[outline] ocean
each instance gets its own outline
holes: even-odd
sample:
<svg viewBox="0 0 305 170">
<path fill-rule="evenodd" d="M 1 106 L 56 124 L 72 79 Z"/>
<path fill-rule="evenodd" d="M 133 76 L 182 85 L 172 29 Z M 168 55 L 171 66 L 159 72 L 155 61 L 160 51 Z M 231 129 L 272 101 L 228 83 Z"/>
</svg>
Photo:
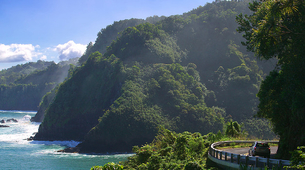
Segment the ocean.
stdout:
<svg viewBox="0 0 305 170">
<path fill-rule="evenodd" d="M 7 125 L 11 127 L 0 127 L 0 170 L 13 170 L 17 169 L 30 170 L 82 170 L 89 169 L 93 166 L 98 165 L 103 165 L 109 162 L 117 162 L 127 160 L 127 157 L 132 156 L 132 154 L 123 154 L 101 155 L 80 154 L 74 153 L 62 153 L 56 151 L 69 147 L 75 146 L 80 142 L 74 141 L 29 141 L 25 140 L 38 131 L 39 123 L 30 122 L 30 118 L 36 114 L 36 112 L 22 111 L 0 111 L 0 122 L 3 118 L 5 120 L 13 118 L 19 121 L 17 122 L 12 122 L 0 123 L 0 125 Z"/>
</svg>

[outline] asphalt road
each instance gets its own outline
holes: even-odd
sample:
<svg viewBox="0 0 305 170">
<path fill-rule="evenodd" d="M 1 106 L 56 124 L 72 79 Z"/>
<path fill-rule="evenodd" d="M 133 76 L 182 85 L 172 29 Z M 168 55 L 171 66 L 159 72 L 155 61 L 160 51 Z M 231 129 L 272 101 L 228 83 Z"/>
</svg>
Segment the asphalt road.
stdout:
<svg viewBox="0 0 305 170">
<path fill-rule="evenodd" d="M 248 155 L 248 152 L 250 147 L 246 147 L 242 148 L 225 148 L 227 149 L 219 148 L 217 149 L 221 150 L 231 153 L 243 155 Z M 277 151 L 278 147 L 276 146 L 272 146 L 270 147 L 271 153 L 270 158 L 273 159 Z M 265 163 L 263 163 L 261 162 L 256 165 L 255 165 L 255 161 L 253 161 L 249 160 L 248 165 L 254 166 L 254 165 L 260 167 L 264 168 L 266 166 Z M 277 165 L 270 163 L 269 162 L 269 167 L 277 166 L 279 165 Z M 237 160 L 235 157 L 233 162 L 237 162 Z M 245 160 L 241 160 L 241 163 L 245 163 Z M 256 156 L 254 157 L 258 157 L 260 156 Z"/>
<path fill-rule="evenodd" d="M 243 148 L 228 148 L 224 149 L 220 148 L 218 149 L 221 150 L 232 153 L 237 154 L 248 155 L 248 152 L 250 147 L 245 147 Z M 279 146 L 272 146 L 270 147 L 271 153 L 270 158 L 273 158 L 277 151 L 278 147 Z"/>
</svg>

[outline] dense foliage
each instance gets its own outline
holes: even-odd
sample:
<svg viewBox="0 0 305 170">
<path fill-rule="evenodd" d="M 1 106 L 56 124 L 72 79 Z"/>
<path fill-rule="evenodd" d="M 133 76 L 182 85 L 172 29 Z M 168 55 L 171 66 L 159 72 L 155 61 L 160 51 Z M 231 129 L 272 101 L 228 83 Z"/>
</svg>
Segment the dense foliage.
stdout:
<svg viewBox="0 0 305 170">
<path fill-rule="evenodd" d="M 257 110 L 258 99 L 256 97 L 260 84 L 268 70 L 272 70 L 274 66 L 256 60 L 253 54 L 246 52 L 246 48 L 236 45 L 242 40 L 242 36 L 236 32 L 235 16 L 242 11 L 250 12 L 247 8 L 247 2 L 219 2 L 205 5 L 182 15 L 166 17 L 153 17 L 148 19 L 158 22 L 154 24 L 134 19 L 117 22 L 103 30 L 99 33 L 95 44 L 89 43 L 86 53 L 79 61 L 83 65 L 70 72 L 70 77 L 59 86 L 54 97 L 46 96 L 40 106 L 45 106 L 44 119 L 35 138 L 42 140 L 85 140 L 79 146 L 81 152 L 131 151 L 132 145 L 140 145 L 152 141 L 157 132 L 157 127 L 161 125 L 177 132 L 189 131 L 205 134 L 224 130 L 224 122 L 231 120 L 241 122 L 247 122 L 244 127 L 252 131 L 252 127 L 259 128 L 256 123 L 263 124 L 265 129 L 260 128 L 258 133 L 254 132 L 250 135 L 269 138 L 274 137 L 270 130 L 268 123 L 262 119 L 252 118 Z M 130 25 L 130 27 L 124 29 L 124 25 Z M 122 30 L 118 35 L 118 30 Z"/>
<path fill-rule="evenodd" d="M 39 129 L 39 134 L 35 136 L 37 139 L 44 138 L 52 138 L 60 140 L 67 140 L 71 139 L 78 140 L 82 140 L 84 136 L 92 127 L 98 123 L 98 118 L 102 116 L 103 110 L 107 109 L 114 100 L 119 96 L 119 92 L 121 81 L 119 77 L 122 66 L 121 62 L 114 56 L 108 58 L 102 57 L 100 53 L 96 52 L 91 55 L 84 66 L 76 69 L 72 74 L 70 78 L 65 81 L 58 89 L 56 95 L 51 103 L 48 107 L 45 114 L 45 118 Z M 46 135 L 48 136 L 41 136 L 40 134 Z"/>
<path fill-rule="evenodd" d="M 152 66 L 146 66 L 142 68 L 134 66 L 130 69 L 126 70 L 126 76 L 134 81 L 127 80 L 123 85 L 121 91 L 121 95 L 99 120 L 99 124 L 88 133 L 83 144 L 84 151 L 97 151 L 101 152 L 112 151 L 119 151 L 125 148 L 131 148 L 135 145 L 140 145 L 148 141 L 152 141 L 156 133 L 158 125 L 161 125 L 177 132 L 189 131 L 193 132 L 197 131 L 205 134 L 223 129 L 224 119 L 223 119 L 219 108 L 209 108 L 204 103 L 204 99 L 209 93 L 204 86 L 187 73 L 187 71 L 179 64 L 164 65 L 164 63 Z M 120 126 L 112 126 L 117 123 Z"/>
<path fill-rule="evenodd" d="M 183 66 L 189 63 L 195 63 L 200 74 L 200 81 L 210 90 L 214 92 L 216 100 L 206 101 L 208 106 L 218 106 L 224 108 L 228 117 L 239 122 L 247 122 L 257 113 L 257 106 L 259 102 L 256 96 L 261 82 L 264 76 L 275 67 L 273 60 L 269 63 L 257 61 L 252 53 L 247 52 L 246 48 L 238 46 L 244 37 L 236 31 L 238 25 L 235 21 L 235 17 L 240 13 L 250 14 L 252 12 L 247 8 L 249 0 L 244 2 L 223 2 L 207 4 L 191 11 L 180 16 L 172 16 L 164 19 L 156 24 L 166 32 L 177 39 L 177 45 L 183 50 L 187 52 L 187 57 L 182 62 Z M 252 131 L 250 127 L 247 131 Z M 275 137 L 272 134 L 270 138 Z"/>
<path fill-rule="evenodd" d="M 127 161 L 121 162 L 119 163 L 121 164 L 109 163 L 102 166 L 95 166 L 91 168 L 93 170 L 102 169 L 144 169 L 161 169 L 194 170 L 200 170 L 211 168 L 207 160 L 207 153 L 210 145 L 215 139 L 220 140 L 223 136 L 218 134 L 218 135 L 212 133 L 202 136 L 199 132 L 192 133 L 188 132 L 178 133 L 168 130 L 160 126 L 158 133 L 152 142 L 144 145 L 140 147 L 136 146 L 133 147 L 134 156 L 129 157 Z"/>
<path fill-rule="evenodd" d="M 133 148 L 134 156 L 128 158 L 128 161 L 123 163 L 124 169 L 175 169 L 179 170 L 183 169 L 187 170 L 198 169 L 205 169 L 206 162 L 208 149 L 209 149 L 210 141 L 207 140 L 208 136 L 203 136 L 199 133 L 191 133 L 189 132 L 177 133 L 164 129 L 159 131 L 158 135 L 156 136 L 154 140 L 151 144 L 147 144 L 141 147 L 136 146 Z"/>
<path fill-rule="evenodd" d="M 8 84 L 13 83 L 17 80 L 21 78 L 26 76 L 35 71 L 43 70 L 45 69 L 52 64 L 54 64 L 54 62 L 47 62 L 39 60 L 36 62 L 30 62 L 25 64 L 14 66 L 10 68 L 1 70 L 0 73 L 0 78 L 1 76 L 0 83 L 1 84 Z"/>
<path fill-rule="evenodd" d="M 305 167 L 305 146 L 298 146 L 296 150 L 290 152 L 291 154 L 291 166 L 286 167 L 288 168 L 301 169 L 304 169 Z"/>
<path fill-rule="evenodd" d="M 305 7 L 305 2 L 298 0 L 287 0 L 271 1 L 267 0 L 263 2 L 254 2 L 250 5 L 250 9 L 255 13 L 252 15 L 240 15 L 237 19 L 240 25 L 239 31 L 245 33 L 246 42 L 244 42 L 248 49 L 256 53 L 259 58 L 267 60 L 273 58 L 278 58 L 277 70 L 272 71 L 262 83 L 258 96 L 260 101 L 259 108 L 257 115 L 260 117 L 268 118 L 272 123 L 275 131 L 280 137 L 278 153 L 280 157 L 289 158 L 289 151 L 293 151 L 298 146 L 303 146 L 305 143 L 304 128 L 305 112 L 305 93 L 303 85 L 305 81 L 303 73 L 305 72 L 304 45 Z"/>
<path fill-rule="evenodd" d="M 70 69 L 70 66 L 66 64 L 68 61 L 57 64 L 53 62 L 47 62 L 38 60 L 40 61 L 27 63 L 22 65 L 18 65 L 8 69 L 2 70 L 0 73 L 1 79 L 0 90 L 1 88 L 0 97 L 0 109 L 5 110 L 37 110 L 40 102 L 43 96 L 66 78 L 68 70 Z"/>
<path fill-rule="evenodd" d="M 159 17 L 157 16 L 152 16 L 154 17 L 149 17 L 145 19 L 147 20 L 141 19 L 133 19 L 135 18 L 118 21 L 115 21 L 112 25 L 108 25 L 107 27 L 102 29 L 98 32 L 96 40 L 94 44 L 91 42 L 88 44 L 87 49 L 84 55 L 79 59 L 79 63 L 83 64 L 88 58 L 91 53 L 98 51 L 102 54 L 106 52 L 107 46 L 108 46 L 113 42 L 111 41 L 115 40 L 122 35 L 119 33 L 125 30 L 125 29 L 129 27 L 133 27 L 143 23 L 148 22 L 153 24 L 165 18 L 164 16 Z"/>
</svg>

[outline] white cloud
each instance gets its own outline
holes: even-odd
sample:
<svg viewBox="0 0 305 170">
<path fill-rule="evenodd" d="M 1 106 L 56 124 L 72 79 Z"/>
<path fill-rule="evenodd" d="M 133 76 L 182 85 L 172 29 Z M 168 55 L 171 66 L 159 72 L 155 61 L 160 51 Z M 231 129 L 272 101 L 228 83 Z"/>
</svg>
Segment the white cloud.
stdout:
<svg viewBox="0 0 305 170">
<path fill-rule="evenodd" d="M 44 55 L 40 57 L 40 60 L 46 60 L 48 58 L 46 57 L 48 56 Z"/>
<path fill-rule="evenodd" d="M 84 53 L 86 49 L 86 45 L 81 44 L 77 44 L 73 41 L 70 41 L 64 44 L 61 44 L 57 45 L 55 49 L 53 49 L 59 53 L 59 59 L 62 60 L 67 60 L 72 58 L 81 57 Z"/>
<path fill-rule="evenodd" d="M 34 46 L 31 44 L 12 44 L 10 45 L 0 44 L 0 62 L 15 62 L 30 61 L 34 58 L 32 57 L 37 57 L 37 56 L 42 54 L 36 51 L 35 52 L 35 48 L 39 48 L 39 46 Z"/>
</svg>

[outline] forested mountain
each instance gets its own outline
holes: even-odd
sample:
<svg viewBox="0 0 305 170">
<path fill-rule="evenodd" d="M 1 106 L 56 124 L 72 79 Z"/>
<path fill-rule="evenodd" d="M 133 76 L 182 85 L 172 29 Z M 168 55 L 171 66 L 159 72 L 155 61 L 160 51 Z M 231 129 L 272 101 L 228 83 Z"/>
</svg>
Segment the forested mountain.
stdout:
<svg viewBox="0 0 305 170">
<path fill-rule="evenodd" d="M 69 64 L 73 63 L 76 64 L 78 60 L 73 59 L 71 60 L 58 63 L 41 61 L 27 63 L 22 65 L 18 65 L 0 72 L 1 78 L 1 82 L 0 87 L 1 91 L 0 96 L 0 110 L 37 110 L 43 96 L 66 78 L 69 70 L 71 66 Z"/>
<path fill-rule="evenodd" d="M 106 52 L 106 48 L 111 44 L 114 39 L 115 41 L 118 36 L 119 38 L 121 34 L 118 34 L 121 32 L 126 29 L 126 28 L 131 27 L 147 22 L 154 24 L 159 21 L 165 18 L 164 16 L 159 17 L 157 16 L 152 16 L 154 17 L 149 17 L 145 19 L 147 20 L 141 19 L 133 19 L 135 18 L 118 21 L 119 22 L 115 21 L 112 25 L 109 25 L 105 28 L 101 29 L 101 31 L 97 33 L 97 38 L 94 44 L 91 42 L 88 44 L 87 49 L 85 53 L 79 60 L 81 64 L 85 62 L 88 58 L 90 54 L 96 51 L 98 51 L 102 54 Z"/>
<path fill-rule="evenodd" d="M 245 48 L 239 45 L 243 40 L 241 34 L 236 32 L 237 24 L 234 19 L 238 13 L 250 13 L 247 6 L 248 2 L 220 2 L 207 4 L 182 15 L 166 17 L 154 17 L 159 22 L 151 23 L 135 19 L 117 22 L 98 33 L 95 44 L 89 43 L 86 53 L 79 61 L 83 65 L 76 68 L 70 76 L 52 93 L 54 97 L 46 95 L 42 103 L 45 117 L 34 139 L 41 140 L 85 140 L 80 146 L 82 152 L 130 151 L 132 146 L 151 142 L 157 131 L 156 127 L 161 125 L 169 129 L 179 132 L 185 131 L 205 133 L 222 131 L 225 121 L 232 119 L 244 124 L 246 128 L 251 129 L 250 135 L 268 138 L 274 137 L 266 121 L 253 118 L 258 102 L 256 95 L 263 77 L 274 68 L 273 62 L 267 63 L 257 61 L 252 53 L 248 53 Z M 131 26 L 125 28 L 121 25 Z"/>
<path fill-rule="evenodd" d="M 55 62 L 48 62 L 39 60 L 36 62 L 30 62 L 25 64 L 14 66 L 10 68 L 1 70 L 0 73 L 0 78 L 1 76 L 0 83 L 1 84 L 8 84 L 13 83 L 20 78 L 26 76 L 35 71 L 43 70 L 47 68 L 49 66 Z"/>
</svg>

